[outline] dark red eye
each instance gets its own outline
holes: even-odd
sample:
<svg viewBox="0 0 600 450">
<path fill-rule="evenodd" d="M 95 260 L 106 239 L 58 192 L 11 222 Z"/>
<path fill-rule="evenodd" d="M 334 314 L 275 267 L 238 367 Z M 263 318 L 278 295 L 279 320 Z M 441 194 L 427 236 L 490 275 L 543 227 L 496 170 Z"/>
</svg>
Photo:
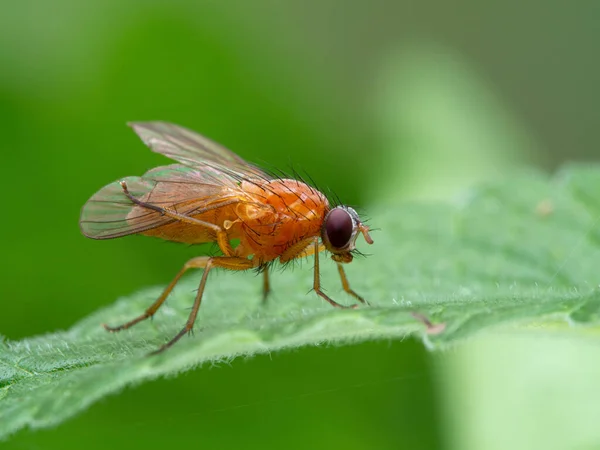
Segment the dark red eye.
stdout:
<svg viewBox="0 0 600 450">
<path fill-rule="evenodd" d="M 353 226 L 353 222 L 349 213 L 343 209 L 339 208 L 336 208 L 331 211 L 327 217 L 326 230 L 327 239 L 332 246 L 336 248 L 343 248 L 348 244 L 352 236 Z"/>
</svg>

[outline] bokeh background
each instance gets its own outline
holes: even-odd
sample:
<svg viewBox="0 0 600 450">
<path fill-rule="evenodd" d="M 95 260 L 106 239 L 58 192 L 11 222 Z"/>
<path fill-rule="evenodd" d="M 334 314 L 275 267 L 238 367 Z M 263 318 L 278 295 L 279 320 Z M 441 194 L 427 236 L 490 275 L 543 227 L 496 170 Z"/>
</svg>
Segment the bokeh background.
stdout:
<svg viewBox="0 0 600 450">
<path fill-rule="evenodd" d="M 80 206 L 100 187 L 122 176 L 139 174 L 166 161 L 145 149 L 125 123 L 132 120 L 167 120 L 190 127 L 222 143 L 249 160 L 270 167 L 305 169 L 319 185 L 328 186 L 347 202 L 369 208 L 407 198 L 449 197 L 475 181 L 498 178 L 523 164 L 551 171 L 566 160 L 598 160 L 597 140 L 600 68 L 600 2 L 512 1 L 499 2 L 358 0 L 246 1 L 24 0 L 0 3 L 0 95 L 1 289 L 0 334 L 12 340 L 65 328 L 96 309 L 145 286 L 165 283 L 197 249 L 136 237 L 104 242 L 87 241 L 78 231 Z M 430 355 L 417 340 L 369 343 L 354 346 L 311 348 L 234 361 L 229 366 L 207 367 L 174 378 L 147 383 L 108 398 L 56 429 L 20 432 L 1 447 L 13 449 L 198 448 L 320 448 L 369 449 L 600 448 L 600 440 L 593 417 L 598 417 L 584 390 L 600 372 L 587 351 L 557 338 L 547 345 L 529 337 L 489 337 L 442 355 Z M 566 378 L 580 387 L 576 395 L 560 383 Z M 528 397 L 542 379 L 547 390 Z M 541 367 L 533 363 L 540 354 L 547 355 Z"/>
</svg>

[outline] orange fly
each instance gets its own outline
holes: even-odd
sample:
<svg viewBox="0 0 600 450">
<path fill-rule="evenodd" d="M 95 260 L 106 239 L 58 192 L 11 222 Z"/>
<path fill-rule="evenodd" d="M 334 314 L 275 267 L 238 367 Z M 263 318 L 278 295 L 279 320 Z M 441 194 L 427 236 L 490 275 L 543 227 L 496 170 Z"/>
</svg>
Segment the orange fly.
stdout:
<svg viewBox="0 0 600 450">
<path fill-rule="evenodd" d="M 366 301 L 350 288 L 343 265 L 352 261 L 356 238 L 361 233 L 368 244 L 373 244 L 368 227 L 363 224 L 355 210 L 347 206 L 331 207 L 326 197 L 316 189 L 301 181 L 273 176 L 255 167 L 222 146 L 183 127 L 163 122 L 140 122 L 129 124 L 149 148 L 180 163 L 154 168 L 140 177 L 127 177 L 104 187 L 89 199 L 82 209 L 80 227 L 85 236 L 95 239 L 109 239 L 134 234 L 159 237 L 166 240 L 191 244 L 216 242 L 224 256 L 201 256 L 193 258 L 186 263 L 160 296 L 143 314 L 119 326 L 104 326 L 109 332 L 126 329 L 154 315 L 187 269 L 204 269 L 192 309 L 184 328 L 156 352 L 167 349 L 192 330 L 201 302 L 210 269 L 218 267 L 233 270 L 258 269 L 264 273 L 263 293 L 265 299 L 269 292 L 268 266 L 276 260 L 284 264 L 298 258 L 314 256 L 314 275 L 313 288 L 318 295 L 335 307 L 344 307 L 327 296 L 321 289 L 318 254 L 326 249 L 336 263 L 344 290 L 361 302 Z M 240 240 L 234 249 L 229 241 L 234 239 Z"/>
</svg>

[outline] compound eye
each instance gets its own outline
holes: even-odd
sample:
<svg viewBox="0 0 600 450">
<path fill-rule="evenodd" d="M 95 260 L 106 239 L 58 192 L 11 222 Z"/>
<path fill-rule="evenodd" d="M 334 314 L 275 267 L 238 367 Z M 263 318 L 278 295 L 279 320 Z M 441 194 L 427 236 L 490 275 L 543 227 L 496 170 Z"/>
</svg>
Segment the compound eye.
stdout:
<svg viewBox="0 0 600 450">
<path fill-rule="evenodd" d="M 329 214 L 327 218 L 326 229 L 327 238 L 330 244 L 335 248 L 343 248 L 347 246 L 352 236 L 353 228 L 353 221 L 349 213 L 343 209 L 339 208 L 334 208 Z"/>
</svg>

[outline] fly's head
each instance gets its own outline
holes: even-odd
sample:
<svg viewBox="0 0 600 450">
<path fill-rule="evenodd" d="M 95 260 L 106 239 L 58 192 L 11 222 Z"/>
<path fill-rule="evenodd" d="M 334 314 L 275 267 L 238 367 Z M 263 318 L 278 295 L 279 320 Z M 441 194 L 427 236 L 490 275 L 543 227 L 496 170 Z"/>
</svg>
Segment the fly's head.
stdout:
<svg viewBox="0 0 600 450">
<path fill-rule="evenodd" d="M 354 251 L 356 246 L 356 239 L 360 233 L 368 244 L 373 244 L 373 241 L 369 234 L 369 228 L 362 223 L 357 213 L 353 208 L 346 206 L 337 206 L 329 211 L 325 217 L 321 230 L 321 238 L 327 250 L 332 253 L 332 259 L 337 262 L 344 263 L 350 263 L 353 259 L 352 251 Z"/>
</svg>

